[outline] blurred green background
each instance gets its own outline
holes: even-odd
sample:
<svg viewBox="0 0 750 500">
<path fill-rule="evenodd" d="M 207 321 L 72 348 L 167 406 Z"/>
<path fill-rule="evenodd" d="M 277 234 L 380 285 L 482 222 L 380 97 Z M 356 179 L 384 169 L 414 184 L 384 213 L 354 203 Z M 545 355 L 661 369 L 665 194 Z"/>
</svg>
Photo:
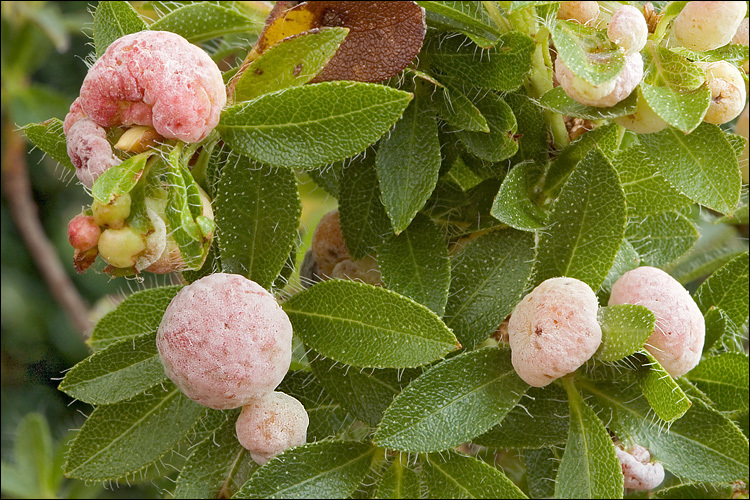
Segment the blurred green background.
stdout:
<svg viewBox="0 0 750 500">
<path fill-rule="evenodd" d="M 90 406 L 72 400 L 56 388 L 62 373 L 88 355 L 80 332 L 55 300 L 16 227 L 3 188 L 2 205 L 2 271 L 0 277 L 2 289 L 2 395 L 2 497 L 20 498 L 85 497 L 113 498 L 162 496 L 171 483 L 165 480 L 130 486 L 121 481 L 119 485 L 85 485 L 81 482 L 62 479 L 60 469 L 64 444 L 92 410 Z M 21 161 L 8 162 L 13 145 L 25 140 L 17 130 L 21 126 L 55 117 L 63 119 L 87 72 L 86 57 L 92 50 L 90 37 L 95 5 L 85 2 L 3 2 L 2 6 L 2 167 L 4 185 L 11 167 L 23 166 Z M 79 277 L 72 267 L 72 248 L 67 241 L 67 223 L 91 201 L 75 178 L 52 160 L 25 143 L 25 161 L 39 220 L 63 267 L 89 309 L 92 322 L 112 308 L 114 301 L 138 289 L 165 283 L 168 277 L 146 276 L 142 283 L 91 272 Z M 304 205 L 303 227 L 312 227 L 325 212 L 335 207 L 336 202 L 310 181 L 300 182 Z M 299 262 L 311 237 L 308 233 L 298 256 Z"/>
</svg>

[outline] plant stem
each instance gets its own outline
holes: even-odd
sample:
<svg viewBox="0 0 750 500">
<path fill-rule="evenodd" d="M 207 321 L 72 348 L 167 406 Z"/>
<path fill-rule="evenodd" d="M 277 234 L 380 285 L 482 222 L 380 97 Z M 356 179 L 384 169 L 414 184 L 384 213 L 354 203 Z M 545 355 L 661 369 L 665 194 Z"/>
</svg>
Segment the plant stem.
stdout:
<svg viewBox="0 0 750 500">
<path fill-rule="evenodd" d="M 503 15 L 497 7 L 493 1 L 484 1 L 482 2 L 489 16 L 492 20 L 503 33 L 510 31 L 513 29 L 509 22 Z"/>
</svg>

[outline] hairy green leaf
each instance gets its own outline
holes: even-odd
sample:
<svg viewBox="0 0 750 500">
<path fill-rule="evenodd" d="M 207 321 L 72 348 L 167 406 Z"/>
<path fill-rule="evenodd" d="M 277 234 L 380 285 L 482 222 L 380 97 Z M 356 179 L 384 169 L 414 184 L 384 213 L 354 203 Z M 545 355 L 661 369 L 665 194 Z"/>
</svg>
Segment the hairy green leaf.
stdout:
<svg viewBox="0 0 750 500">
<path fill-rule="evenodd" d="M 637 379 L 643 393 L 657 416 L 665 422 L 669 423 L 683 416 L 690 407 L 691 402 L 679 386 L 669 374 L 653 356 L 650 352 L 643 350 L 634 356 L 637 364 Z"/>
<path fill-rule="evenodd" d="M 646 341 L 654 331 L 656 318 L 653 313 L 644 306 L 629 304 L 623 304 L 606 307 L 601 307 L 598 312 L 598 318 L 602 331 L 602 342 L 595 355 L 599 359 L 606 362 L 612 362 L 620 360 L 641 350 Z"/>
<path fill-rule="evenodd" d="M 256 463 L 250 458 L 250 454 L 238 441 L 235 429 L 239 410 L 228 412 L 225 422 L 208 437 L 194 447 L 177 479 L 174 498 L 230 498 L 247 480 L 257 467 Z"/>
<path fill-rule="evenodd" d="M 526 393 L 517 406 L 510 411 L 501 423 L 482 435 L 472 440 L 475 444 L 502 449 L 527 449 L 540 448 L 564 444 L 569 426 L 568 407 L 564 390 L 556 384 L 551 384 L 543 388 L 532 387 Z"/>
<path fill-rule="evenodd" d="M 44 122 L 25 125 L 21 130 L 27 138 L 30 141 L 41 150 L 69 170 L 74 172 L 76 170 L 67 153 L 67 147 L 66 138 L 63 132 L 63 122 L 57 118 L 53 118 Z"/>
<path fill-rule="evenodd" d="M 708 278 L 698 289 L 695 294 L 695 299 L 704 316 L 713 308 L 719 308 L 723 310 L 734 327 L 732 333 L 740 336 L 743 332 L 743 326 L 748 322 L 749 303 L 748 280 L 748 254 L 746 252 L 729 261 Z"/>
<path fill-rule="evenodd" d="M 215 38 L 237 33 L 248 33 L 259 32 L 264 26 L 256 20 L 246 16 L 238 10 L 209 2 L 196 2 L 178 7 L 157 20 L 148 27 L 152 30 L 169 31 L 179 34 L 190 42 L 196 44 Z"/>
<path fill-rule="evenodd" d="M 562 450 L 559 451 L 555 448 L 544 448 L 540 449 L 529 449 L 523 451 L 524 463 L 526 467 L 527 479 L 529 491 L 531 498 L 553 498 L 555 490 L 555 481 L 559 464 L 560 463 Z M 566 421 L 566 430 L 568 425 Z"/>
<path fill-rule="evenodd" d="M 93 38 L 95 50 L 95 54 L 97 58 L 101 56 L 109 46 L 114 41 L 126 35 L 142 31 L 148 29 L 147 25 L 130 4 L 129 2 L 101 2 L 97 7 L 94 14 L 93 29 Z"/>
<path fill-rule="evenodd" d="M 58 388 L 72 397 L 91 404 L 108 404 L 115 403 L 134 396 L 153 386 L 162 382 L 167 378 L 160 360 L 155 340 L 155 331 L 111 344 L 106 348 L 93 354 L 73 367 L 65 376 Z"/>
<path fill-rule="evenodd" d="M 545 227 L 547 214 L 530 199 L 528 181 L 530 174 L 534 174 L 538 169 L 536 165 L 529 163 L 522 163 L 513 167 L 505 178 L 497 195 L 494 200 L 491 212 L 492 216 L 516 229 L 527 231 L 535 231 Z"/>
<path fill-rule="evenodd" d="M 386 499 L 421 498 L 421 487 L 419 474 L 408 466 L 408 461 L 405 457 L 405 455 L 399 454 L 393 461 L 391 465 L 383 476 L 378 485 L 375 498 Z"/>
<path fill-rule="evenodd" d="M 573 21 L 557 20 L 551 31 L 552 38 L 559 57 L 563 60 L 568 68 L 578 77 L 594 85 L 599 85 L 609 81 L 616 77 L 624 67 L 624 56 L 619 47 L 609 40 L 605 31 L 594 29 Z"/>
<path fill-rule="evenodd" d="M 730 352 L 708 357 L 686 375 L 688 379 L 696 385 L 698 389 L 705 393 L 715 405 L 716 409 L 720 411 L 747 411 L 749 407 L 748 396 L 749 375 L 748 370 L 748 354 Z"/>
<path fill-rule="evenodd" d="M 243 275 L 268 289 L 284 266 L 297 235 L 301 212 L 300 200 L 294 173 L 287 169 L 278 169 L 265 165 L 258 165 L 241 158 L 237 162 L 225 165 L 216 189 L 217 195 L 214 203 L 221 263 L 223 271 Z"/>
<path fill-rule="evenodd" d="M 452 258 L 451 285 L 445 316 L 447 325 L 452 328 L 462 345 L 470 349 L 484 340 L 495 331 L 520 300 L 530 275 L 534 252 L 534 238 L 531 233 L 518 231 L 514 229 L 495 230 L 478 238 L 467 246 L 464 250 Z"/>
<path fill-rule="evenodd" d="M 653 410 L 631 378 L 626 376 L 619 376 L 615 381 L 594 383 L 580 382 L 585 390 L 595 396 L 602 418 L 616 435 L 629 445 L 637 444 L 649 449 L 653 458 L 663 464 L 664 468 L 681 478 L 689 480 L 715 482 L 732 481 L 747 477 L 748 465 L 748 440 L 734 423 L 708 406 L 699 399 L 693 399 L 691 408 L 679 419 L 666 428 L 666 423 L 653 420 Z"/>
<path fill-rule="evenodd" d="M 623 477 L 620 463 L 616 456 L 614 444 L 600 419 L 581 397 L 572 380 L 563 379 L 568 397 L 570 408 L 570 425 L 564 453 L 558 471 L 555 489 L 555 498 L 623 498 Z"/>
<path fill-rule="evenodd" d="M 429 82 L 434 88 L 429 94 L 430 101 L 441 118 L 458 130 L 465 130 L 481 132 L 490 132 L 489 127 L 485 118 L 468 97 L 460 91 L 454 88 L 450 88 L 437 81 L 431 76 L 421 71 L 415 70 L 410 70 L 413 74 L 419 77 L 424 81 Z"/>
<path fill-rule="evenodd" d="M 207 409 L 189 399 L 170 382 L 126 401 L 110 405 L 99 406 L 90 416 L 77 435 L 71 446 L 64 469 L 66 476 L 78 479 L 100 481 L 125 477 L 143 469 L 161 458 L 186 436 L 197 421 L 206 413 Z"/>
<path fill-rule="evenodd" d="M 515 135 L 518 128 L 516 119 L 509 105 L 499 97 L 492 93 L 488 93 L 473 102 L 486 119 L 490 130 L 489 133 L 460 130 L 455 133 L 457 137 L 468 152 L 480 159 L 490 162 L 497 162 L 512 157 L 518 150 L 518 141 Z"/>
<path fill-rule="evenodd" d="M 354 161 L 344 169 L 340 185 L 339 208 L 341 230 L 348 250 L 353 258 L 360 259 L 373 252 L 392 232 L 389 218 L 380 197 L 380 189 L 374 165 L 375 154 L 368 151 L 368 156 L 358 161 Z"/>
<path fill-rule="evenodd" d="M 114 196 L 119 196 L 123 194 L 128 193 L 133 189 L 140 178 L 149 156 L 154 153 L 150 151 L 148 152 L 139 154 L 128 159 L 118 165 L 111 167 L 99 176 L 94 183 L 92 190 L 92 196 L 98 201 L 105 204 L 111 201 Z"/>
<path fill-rule="evenodd" d="M 348 33 L 348 28 L 331 27 L 320 31 L 315 30 L 285 39 L 271 47 L 250 64 L 243 72 L 235 85 L 235 102 L 248 101 L 271 92 L 306 84 L 318 74 L 333 56 Z"/>
<path fill-rule="evenodd" d="M 554 204 L 548 220 L 549 228 L 539 235 L 538 252 L 534 268 L 534 284 L 538 284 L 547 279 L 562 276 L 579 279 L 596 291 L 605 280 L 623 240 L 625 225 L 625 201 L 617 173 L 598 147 L 591 150 L 575 168 Z"/>
<path fill-rule="evenodd" d="M 324 281 L 294 295 L 283 306 L 291 321 L 295 331 L 309 347 L 336 361 L 362 367 L 385 368 L 402 368 L 419 366 L 439 359 L 460 346 L 451 332 L 432 311 L 408 298 L 386 289 L 361 283 L 343 280 Z"/>
<path fill-rule="evenodd" d="M 545 165 L 549 162 L 548 143 L 548 131 L 543 111 L 534 100 L 521 93 L 505 94 L 504 99 L 515 115 L 518 126 L 517 134 L 518 150 L 510 160 L 510 164 L 514 165 L 526 161 L 530 161 L 538 165 Z M 533 177 L 534 185 L 539 177 Z"/>
<path fill-rule="evenodd" d="M 97 323 L 88 341 L 89 345 L 95 350 L 102 349 L 113 343 L 126 339 L 132 339 L 146 333 L 156 333 L 164 313 L 167 307 L 173 298 L 182 287 L 178 286 L 167 286 L 138 291 L 129 296 L 118 305 L 116 309 L 110 312 Z"/>
<path fill-rule="evenodd" d="M 511 364 L 509 351 L 490 347 L 465 353 L 438 364 L 414 381 L 396 397 L 383 416 L 374 438 L 376 444 L 385 448 L 413 452 L 428 452 L 445 450 L 456 446 L 479 435 L 500 422 L 517 403 L 528 387 L 516 374 Z"/>
<path fill-rule="evenodd" d="M 634 269 L 640 265 L 640 258 L 627 239 L 623 241 L 614 262 L 602 286 L 600 297 L 602 304 L 606 303 L 614 283 L 624 274 L 628 271 Z"/>
<path fill-rule="evenodd" d="M 290 88 L 262 96 L 250 102 L 236 104 L 225 108 L 217 129 L 222 137 L 231 147 L 256 160 L 276 166 L 307 168 L 317 167 L 347 158 L 364 150 L 379 139 L 400 117 L 412 98 L 411 94 L 385 86 L 359 82 L 333 81 Z"/>
<path fill-rule="evenodd" d="M 416 88 L 415 97 L 406 109 L 403 116 L 396 124 L 387 137 L 380 141 L 375 162 L 381 193 L 381 198 L 397 235 L 404 230 L 429 198 L 436 185 L 441 164 L 440 144 L 438 140 L 438 129 L 434 111 L 431 107 L 425 85 L 419 82 Z"/>
<path fill-rule="evenodd" d="M 416 3 L 426 10 L 426 16 L 428 25 L 439 29 L 462 32 L 482 48 L 490 48 L 496 43 L 501 33 L 489 16 L 484 6 L 479 2 L 451 1 L 417 1 Z"/>
<path fill-rule="evenodd" d="M 642 53 L 644 60 L 644 77 L 641 83 L 641 93 L 652 110 L 669 124 L 686 133 L 690 132 L 700 125 L 710 102 L 711 92 L 704 83 L 705 79 L 703 71 L 686 59 L 667 49 L 653 44 L 648 44 Z"/>
<path fill-rule="evenodd" d="M 654 492 L 653 498 L 660 499 L 723 499 L 732 498 L 734 490 L 731 484 L 692 483 L 681 484 L 664 488 Z"/>
<path fill-rule="evenodd" d="M 450 271 L 450 261 L 446 244 L 443 236 L 435 224 L 426 216 L 418 214 L 402 234 L 390 236 L 383 244 L 378 255 L 378 261 L 383 281 L 388 288 L 426 306 L 441 317 L 445 310 L 451 278 Z"/>
<path fill-rule="evenodd" d="M 697 241 L 700 235 L 695 224 L 682 213 L 677 210 L 660 214 L 649 215 L 642 218 L 632 219 L 626 229 L 625 236 L 645 264 L 656 267 L 660 267 L 676 259 L 690 250 Z"/>
<path fill-rule="evenodd" d="M 429 454 L 422 462 L 423 474 L 427 484 L 430 498 L 527 498 L 520 489 L 499 470 L 475 458 L 457 453 L 453 451 Z"/>
<path fill-rule="evenodd" d="M 366 443 L 351 442 L 321 441 L 296 447 L 276 456 L 256 472 L 235 495 L 234 498 L 342 498 L 349 497 L 364 478 L 378 449 Z"/>
</svg>

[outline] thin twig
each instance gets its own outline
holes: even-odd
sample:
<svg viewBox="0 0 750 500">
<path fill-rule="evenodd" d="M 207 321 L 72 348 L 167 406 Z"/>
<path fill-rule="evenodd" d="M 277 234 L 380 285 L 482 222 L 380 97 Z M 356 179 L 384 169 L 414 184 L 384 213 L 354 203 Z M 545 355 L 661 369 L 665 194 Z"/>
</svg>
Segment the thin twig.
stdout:
<svg viewBox="0 0 750 500">
<path fill-rule="evenodd" d="M 12 218 L 28 249 L 35 264 L 40 271 L 52 295 L 80 333 L 83 340 L 87 339 L 92 326 L 87 307 L 64 268 L 55 248 L 45 234 L 38 216 L 38 208 L 33 199 L 27 168 L 24 139 L 14 132 L 12 124 L 3 119 L 2 130 L 3 141 L 2 175 L 2 187 Z"/>
</svg>

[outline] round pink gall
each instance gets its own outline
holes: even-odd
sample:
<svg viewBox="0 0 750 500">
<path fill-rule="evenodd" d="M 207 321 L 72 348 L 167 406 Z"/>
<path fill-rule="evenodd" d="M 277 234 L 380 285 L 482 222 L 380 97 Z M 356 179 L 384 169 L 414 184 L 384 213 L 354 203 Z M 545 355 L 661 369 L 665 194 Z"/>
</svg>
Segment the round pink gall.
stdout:
<svg viewBox="0 0 750 500">
<path fill-rule="evenodd" d="M 106 137 L 106 131 L 100 126 L 91 120 L 83 117 L 71 125 L 66 137 L 67 151 L 70 158 L 76 169 L 76 174 L 81 183 L 91 189 L 96 179 L 109 168 L 120 164 L 121 160 L 114 155 L 111 145 Z"/>
<path fill-rule="evenodd" d="M 174 33 L 163 31 L 144 31 L 124 36 L 113 42 L 90 69 L 81 87 L 80 105 L 84 114 L 103 127 L 119 125 L 150 125 L 164 138 L 196 143 L 205 138 L 218 123 L 221 111 L 226 103 L 226 93 L 221 72 L 206 52 Z"/>
<path fill-rule="evenodd" d="M 508 326 L 508 339 L 512 352 L 512 363 L 518 375 L 528 384 L 537 387 L 544 387 L 556 379 L 576 370 L 596 352 L 601 343 L 602 331 L 597 319 L 598 305 L 597 297 L 588 285 L 574 278 L 561 277 L 546 280 L 522 299 L 511 315 Z"/>
<path fill-rule="evenodd" d="M 700 310 L 688 292 L 681 284 L 664 271 L 653 267 L 643 266 L 627 272 L 614 283 L 608 305 L 625 304 L 635 304 L 644 306 L 653 312 L 656 318 L 656 324 L 654 332 L 646 342 L 645 347 L 674 378 L 678 377 L 688 372 L 699 363 L 705 339 L 705 322 Z"/>
<path fill-rule="evenodd" d="M 628 452 L 618 447 L 615 448 L 617 457 L 621 464 L 622 471 L 624 476 L 624 487 L 636 490 L 650 490 L 657 487 L 663 482 L 665 475 L 663 465 L 657 462 L 652 463 L 649 451 L 646 448 L 636 445 Z"/>
<path fill-rule="evenodd" d="M 157 332 L 157 347 L 167 375 L 188 397 L 201 404 L 216 409 L 230 409 L 248 404 L 252 399 L 273 391 L 287 373 L 291 362 L 292 340 L 292 326 L 287 316 L 270 293 L 254 282 L 240 275 L 216 273 L 196 281 L 180 290 L 167 308 Z"/>
<path fill-rule="evenodd" d="M 282 392 L 272 392 L 253 400 L 243 407 L 236 424 L 236 431 L 238 439 L 241 445 L 250 451 L 251 457 L 258 465 L 263 465 L 274 456 L 292 447 L 305 444 L 309 418 L 304 406 L 296 399 Z"/>
<path fill-rule="evenodd" d="M 81 214 L 75 217 L 69 222 L 68 229 L 68 238 L 71 245 L 76 249 L 84 252 L 96 246 L 101 234 L 101 230 L 94 220 L 93 216 L 86 216 Z"/>
</svg>

